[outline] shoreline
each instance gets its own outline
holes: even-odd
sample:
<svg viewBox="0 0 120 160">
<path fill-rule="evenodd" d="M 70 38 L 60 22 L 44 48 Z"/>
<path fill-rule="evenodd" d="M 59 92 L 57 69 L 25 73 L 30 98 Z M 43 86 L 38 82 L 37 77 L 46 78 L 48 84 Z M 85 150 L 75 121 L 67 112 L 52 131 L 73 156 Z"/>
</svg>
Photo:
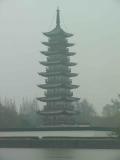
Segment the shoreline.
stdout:
<svg viewBox="0 0 120 160">
<path fill-rule="evenodd" d="M 91 127 L 85 126 L 87 127 L 83 126 L 42 126 L 38 128 L 0 128 L 0 132 L 14 132 L 12 131 L 17 132 L 33 131 L 112 131 L 116 128 L 110 127 Z"/>
<path fill-rule="evenodd" d="M 89 149 L 120 149 L 120 139 L 116 138 L 108 137 L 110 138 L 102 137 L 97 137 L 93 138 L 89 137 L 88 138 L 84 137 L 85 138 L 77 137 L 45 137 L 41 138 L 37 137 L 1 137 L 0 140 L 0 148 L 72 148 Z"/>
</svg>

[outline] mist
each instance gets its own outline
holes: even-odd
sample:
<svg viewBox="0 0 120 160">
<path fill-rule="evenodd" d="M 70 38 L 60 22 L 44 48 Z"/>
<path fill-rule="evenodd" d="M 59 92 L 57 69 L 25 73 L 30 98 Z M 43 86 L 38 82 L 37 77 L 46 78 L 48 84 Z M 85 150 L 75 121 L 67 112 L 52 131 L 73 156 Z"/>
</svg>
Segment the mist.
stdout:
<svg viewBox="0 0 120 160">
<path fill-rule="evenodd" d="M 92 103 L 99 112 L 106 103 L 109 103 L 111 98 L 116 97 L 119 92 L 120 94 L 120 74 L 119 70 L 120 66 L 120 17 L 119 19 L 120 11 L 120 0 L 79 0 L 73 1 L 63 0 L 59 1 L 54 0 L 50 1 L 44 0 L 9 0 L 1 0 L 0 3 L 0 70 L 0 96 L 2 99 L 6 97 L 15 99 L 18 105 L 20 103 L 23 97 L 33 98 L 42 96 L 44 92 L 35 85 L 44 83 L 44 79 L 36 74 L 44 69 L 38 62 L 46 58 L 39 52 L 47 49 L 40 42 L 48 40 L 43 36 L 42 32 L 46 32 L 54 28 L 55 24 L 56 9 L 59 5 L 61 12 L 61 23 L 65 31 L 75 34 L 73 38 L 68 40 L 76 44 L 71 50 L 77 53 L 71 60 L 76 62 L 79 64 L 71 70 L 79 74 L 78 78 L 74 78 L 73 83 L 81 86 L 75 93 L 80 99 L 87 98 Z"/>
</svg>

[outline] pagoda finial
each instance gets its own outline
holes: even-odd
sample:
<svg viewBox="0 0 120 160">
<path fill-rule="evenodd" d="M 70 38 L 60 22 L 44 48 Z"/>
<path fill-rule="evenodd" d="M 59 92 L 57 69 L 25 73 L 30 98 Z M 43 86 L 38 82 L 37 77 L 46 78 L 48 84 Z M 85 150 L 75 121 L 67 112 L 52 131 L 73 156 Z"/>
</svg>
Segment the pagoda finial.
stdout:
<svg viewBox="0 0 120 160">
<path fill-rule="evenodd" d="M 56 21 L 56 26 L 59 27 L 60 27 L 60 11 L 58 6 L 57 10 L 57 14 Z"/>
</svg>

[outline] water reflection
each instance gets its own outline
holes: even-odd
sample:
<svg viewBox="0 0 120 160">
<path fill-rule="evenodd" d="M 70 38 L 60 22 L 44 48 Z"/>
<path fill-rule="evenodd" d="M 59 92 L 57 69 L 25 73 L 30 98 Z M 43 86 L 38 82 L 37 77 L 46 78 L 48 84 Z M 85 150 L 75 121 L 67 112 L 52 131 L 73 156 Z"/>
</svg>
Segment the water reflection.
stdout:
<svg viewBox="0 0 120 160">
<path fill-rule="evenodd" d="M 62 160 L 60 159 L 65 160 L 74 160 L 75 158 L 75 150 L 71 149 L 72 150 L 68 149 L 48 149 L 50 150 L 46 150 L 44 153 L 46 154 L 44 154 L 45 156 L 45 160 Z"/>
<path fill-rule="evenodd" d="M 54 149 L 56 150 L 50 149 L 52 150 L 48 150 L 44 152 L 45 158 L 44 156 L 45 160 L 62 160 L 60 159 L 65 160 L 120 160 L 120 150 L 89 150 L 73 149 Z"/>
<path fill-rule="evenodd" d="M 93 150 L 69 149 L 0 149 L 0 160 L 35 160 L 120 160 L 120 150 Z"/>
</svg>

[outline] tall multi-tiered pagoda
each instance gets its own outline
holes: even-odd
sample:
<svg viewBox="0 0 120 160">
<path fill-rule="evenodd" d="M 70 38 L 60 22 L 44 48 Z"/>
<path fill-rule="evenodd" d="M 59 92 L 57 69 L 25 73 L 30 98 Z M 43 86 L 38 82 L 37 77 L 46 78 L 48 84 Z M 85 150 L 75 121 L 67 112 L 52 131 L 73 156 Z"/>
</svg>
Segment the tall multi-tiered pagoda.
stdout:
<svg viewBox="0 0 120 160">
<path fill-rule="evenodd" d="M 46 84 L 37 85 L 41 88 L 46 90 L 45 93 L 45 97 L 40 98 L 36 98 L 39 100 L 46 103 L 43 110 L 40 112 L 43 117 L 44 126 L 45 125 L 71 125 L 75 123 L 75 118 L 74 120 L 75 114 L 74 108 L 73 106 L 73 102 L 79 100 L 79 98 L 73 97 L 73 93 L 71 90 L 79 87 L 77 86 L 79 85 L 73 85 L 72 82 L 71 77 L 73 77 L 77 76 L 77 74 L 71 72 L 71 67 L 76 65 L 76 63 L 70 62 L 70 56 L 72 56 L 76 54 L 73 52 L 69 52 L 68 48 L 73 46 L 74 44 L 73 43 L 69 43 L 67 39 L 72 36 L 73 36 L 73 34 L 67 33 L 61 28 L 60 21 L 60 13 L 58 8 L 57 13 L 56 22 L 56 26 L 52 31 L 44 33 L 44 35 L 48 37 L 48 42 L 43 42 L 44 45 L 48 47 L 48 51 L 42 51 L 41 53 L 47 57 L 47 60 L 43 62 L 39 62 L 46 67 L 46 71 L 38 74 L 46 78 L 45 83 Z"/>
</svg>

